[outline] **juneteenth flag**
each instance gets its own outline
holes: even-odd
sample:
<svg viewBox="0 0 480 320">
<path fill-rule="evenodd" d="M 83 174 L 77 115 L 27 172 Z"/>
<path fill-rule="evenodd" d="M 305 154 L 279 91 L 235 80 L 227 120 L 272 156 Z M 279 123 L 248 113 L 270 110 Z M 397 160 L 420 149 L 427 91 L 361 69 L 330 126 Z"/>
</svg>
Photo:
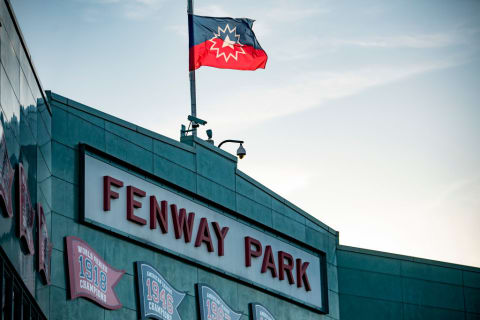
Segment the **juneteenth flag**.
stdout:
<svg viewBox="0 0 480 320">
<path fill-rule="evenodd" d="M 243 18 L 229 18 L 207 17 L 189 14 L 189 54 L 189 70 L 192 71 L 197 69 L 202 66 L 207 66 L 226 69 L 249 70 L 255 70 L 261 68 L 265 68 L 267 60 L 267 55 L 258 42 L 252 29 L 254 20 Z"/>
</svg>

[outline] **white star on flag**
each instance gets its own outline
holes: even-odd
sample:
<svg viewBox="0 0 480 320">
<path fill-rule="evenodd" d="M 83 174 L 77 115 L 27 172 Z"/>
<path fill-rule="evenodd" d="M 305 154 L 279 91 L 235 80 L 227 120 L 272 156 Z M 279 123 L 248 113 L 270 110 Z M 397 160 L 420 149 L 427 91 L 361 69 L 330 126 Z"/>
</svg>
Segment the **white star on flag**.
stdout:
<svg viewBox="0 0 480 320">
<path fill-rule="evenodd" d="M 228 24 L 223 29 L 218 25 L 218 33 L 214 33 L 214 37 L 212 37 L 209 41 L 213 43 L 209 50 L 216 51 L 216 58 L 223 57 L 227 63 L 231 57 L 232 58 L 237 61 L 238 59 L 238 54 L 246 54 L 242 47 L 244 45 L 239 42 L 240 35 L 237 35 L 235 26 L 232 30 Z M 234 33 L 234 37 L 236 38 L 236 41 L 231 40 L 228 33 L 223 40 L 222 47 L 220 48 L 216 47 L 215 39 L 222 39 L 221 34 L 227 33 L 227 29 L 229 34 Z M 226 53 L 224 47 L 228 47 L 234 51 L 233 53 L 231 52 Z"/>
</svg>

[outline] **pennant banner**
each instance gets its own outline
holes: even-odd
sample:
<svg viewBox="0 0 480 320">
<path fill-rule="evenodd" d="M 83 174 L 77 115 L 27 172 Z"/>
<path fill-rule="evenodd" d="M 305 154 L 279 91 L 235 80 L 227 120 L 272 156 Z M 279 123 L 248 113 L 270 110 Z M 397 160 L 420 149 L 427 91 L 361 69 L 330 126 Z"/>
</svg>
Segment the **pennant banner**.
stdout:
<svg viewBox="0 0 480 320">
<path fill-rule="evenodd" d="M 231 308 L 227 305 L 217 292 L 208 286 L 203 284 L 197 284 L 197 295 L 198 303 L 200 311 L 200 319 L 203 320 L 219 319 L 226 320 L 237 320 L 241 318 L 241 313 L 236 312 Z"/>
<path fill-rule="evenodd" d="M 251 319 L 254 320 L 275 320 L 275 318 L 265 307 L 260 304 L 256 303 L 251 303 L 250 305 L 249 303 L 250 309 Z"/>
<path fill-rule="evenodd" d="M 41 204 L 37 204 L 37 230 L 38 250 L 37 259 L 38 269 L 43 278 L 44 282 L 48 285 L 50 284 L 51 268 L 52 244 L 48 235 L 48 231 L 47 227 L 46 220 L 43 208 Z"/>
<path fill-rule="evenodd" d="M 244 70 L 255 70 L 261 68 L 265 68 L 267 60 L 267 55 L 258 42 L 252 29 L 254 20 L 243 18 L 238 19 L 234 18 L 228 18 L 206 17 L 193 15 L 189 15 L 189 54 L 190 58 L 189 69 L 193 70 L 197 69 L 201 66 L 209 66 L 218 68 Z"/>
<path fill-rule="evenodd" d="M 4 207 L 4 212 L 6 216 L 11 218 L 13 216 L 12 201 L 12 187 L 14 175 L 14 171 L 10 162 L 7 149 L 5 137 L 2 126 L 0 126 L 1 133 L 0 146 L 0 198 Z"/>
<path fill-rule="evenodd" d="M 140 310 L 140 318 L 142 319 L 153 318 L 163 320 L 182 320 L 178 312 L 178 308 L 185 296 L 185 293 L 175 290 L 154 267 L 144 262 L 136 262 L 137 278 L 137 286 Z"/>
<path fill-rule="evenodd" d="M 17 186 L 17 195 L 18 199 L 17 208 L 18 214 L 17 223 L 17 233 L 19 238 L 24 241 L 27 247 L 29 254 L 33 255 L 35 252 L 33 236 L 33 230 L 35 218 L 35 211 L 32 205 L 30 194 L 28 188 L 27 176 L 24 169 L 22 163 L 18 163 Z"/>
<path fill-rule="evenodd" d="M 97 303 L 107 309 L 117 309 L 123 307 L 113 289 L 125 272 L 113 268 L 108 264 L 84 241 L 74 236 L 66 237 L 68 261 L 70 288 L 70 299 L 74 299 L 78 297 L 85 297 Z"/>
</svg>

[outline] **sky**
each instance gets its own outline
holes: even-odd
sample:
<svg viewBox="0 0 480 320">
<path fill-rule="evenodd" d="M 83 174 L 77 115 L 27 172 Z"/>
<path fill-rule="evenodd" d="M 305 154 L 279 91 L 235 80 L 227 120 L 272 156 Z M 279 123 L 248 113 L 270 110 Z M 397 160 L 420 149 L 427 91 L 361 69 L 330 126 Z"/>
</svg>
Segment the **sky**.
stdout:
<svg viewBox="0 0 480 320">
<path fill-rule="evenodd" d="M 226 139 L 244 139 L 247 156 L 238 162 L 238 168 L 340 233 L 340 244 L 480 267 L 480 1 L 413 0 L 409 1 L 263 0 L 221 1 L 197 0 L 194 13 L 201 15 L 255 18 L 254 30 L 269 59 L 265 70 L 239 71 L 203 67 L 197 70 L 197 116 L 209 122 L 198 134 L 206 140 L 205 129 L 212 129 L 216 143 Z M 44 88 L 177 140 L 181 124 L 186 124 L 190 108 L 186 0 L 11 0 L 18 20 Z M 237 145 L 226 144 L 223 148 L 235 155 Z"/>
</svg>

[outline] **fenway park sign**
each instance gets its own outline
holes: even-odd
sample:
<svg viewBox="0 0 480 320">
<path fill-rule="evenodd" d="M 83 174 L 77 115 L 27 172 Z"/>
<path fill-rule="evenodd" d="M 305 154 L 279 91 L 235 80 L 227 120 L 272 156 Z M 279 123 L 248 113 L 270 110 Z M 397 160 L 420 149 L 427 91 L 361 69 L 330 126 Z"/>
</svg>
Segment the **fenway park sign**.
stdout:
<svg viewBox="0 0 480 320">
<path fill-rule="evenodd" d="M 133 168 L 128 168 L 106 160 L 94 153 L 82 152 L 82 189 L 81 210 L 84 221 L 189 260 L 285 297 L 321 312 L 327 312 L 324 257 L 318 252 L 307 250 L 286 241 L 277 236 L 253 227 L 248 224 L 219 212 L 178 192 L 174 189 L 168 189 L 152 180 L 148 180 Z"/>
</svg>

